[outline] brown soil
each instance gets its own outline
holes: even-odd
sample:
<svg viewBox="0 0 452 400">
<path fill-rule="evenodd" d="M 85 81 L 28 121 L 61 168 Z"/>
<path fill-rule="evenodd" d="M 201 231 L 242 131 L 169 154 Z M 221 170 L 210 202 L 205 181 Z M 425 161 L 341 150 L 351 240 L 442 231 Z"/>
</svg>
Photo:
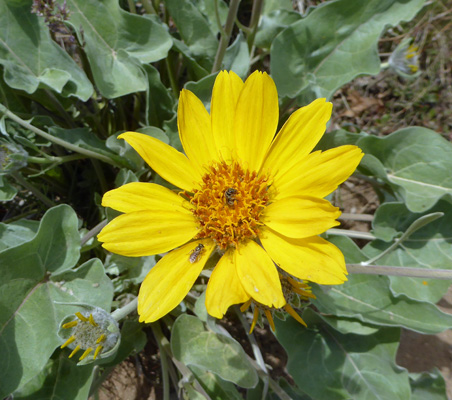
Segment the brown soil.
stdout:
<svg viewBox="0 0 452 400">
<path fill-rule="evenodd" d="M 417 333 L 411 331 L 403 330 L 401 341 L 397 356 L 397 364 L 406 368 L 411 372 L 431 371 L 436 366 L 440 371 L 446 382 L 448 398 L 452 398 L 452 331 L 448 330 L 436 335 L 425 335 Z M 439 308 L 446 313 L 452 314 L 452 287 L 450 287 L 448 292 L 438 304 Z"/>
</svg>

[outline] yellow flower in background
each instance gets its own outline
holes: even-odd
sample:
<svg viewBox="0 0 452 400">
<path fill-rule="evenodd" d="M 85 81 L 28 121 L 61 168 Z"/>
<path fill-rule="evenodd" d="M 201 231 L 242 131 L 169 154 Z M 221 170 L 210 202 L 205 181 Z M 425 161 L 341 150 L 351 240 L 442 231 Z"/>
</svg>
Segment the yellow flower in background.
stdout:
<svg viewBox="0 0 452 400">
<path fill-rule="evenodd" d="M 151 322 L 160 318 L 176 307 L 190 290 L 214 250 L 222 255 L 212 273 L 207 286 L 206 307 L 210 315 L 221 319 L 230 305 L 247 302 L 251 298 L 259 304 L 272 308 L 280 308 L 286 305 L 277 268 L 297 278 L 321 284 L 339 284 L 345 282 L 347 273 L 343 256 L 339 249 L 318 235 L 336 225 L 340 211 L 323 198 L 334 190 L 353 173 L 363 155 L 359 147 L 348 145 L 324 151 L 311 152 L 322 136 L 331 114 L 332 105 L 321 98 L 293 113 L 275 137 L 279 116 L 277 91 L 273 81 L 266 73 L 254 72 L 244 83 L 234 72 L 219 72 L 213 88 L 210 115 L 197 97 L 189 90 L 181 90 L 178 111 L 178 129 L 185 154 L 152 137 L 134 132 L 120 134 L 162 178 L 182 189 L 179 193 L 153 183 L 130 183 L 104 194 L 102 205 L 124 213 L 110 222 L 98 236 L 106 250 L 126 256 L 145 256 L 168 252 L 147 275 L 141 286 L 138 299 L 140 321 Z"/>
</svg>

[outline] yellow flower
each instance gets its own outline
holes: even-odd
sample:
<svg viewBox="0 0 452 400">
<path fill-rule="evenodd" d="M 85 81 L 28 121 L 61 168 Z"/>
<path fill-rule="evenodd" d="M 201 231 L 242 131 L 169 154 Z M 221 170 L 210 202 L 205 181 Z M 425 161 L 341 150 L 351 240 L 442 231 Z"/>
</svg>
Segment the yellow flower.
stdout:
<svg viewBox="0 0 452 400">
<path fill-rule="evenodd" d="M 140 321 L 151 322 L 160 318 L 178 305 L 191 288 L 214 250 L 218 250 L 222 256 L 211 274 L 206 291 L 206 308 L 210 315 L 221 319 L 230 305 L 246 302 L 251 298 L 268 307 L 280 308 L 286 304 L 276 265 L 294 277 L 322 284 L 339 284 L 345 282 L 347 273 L 343 256 L 339 249 L 318 235 L 336 225 L 340 211 L 323 198 L 351 175 L 362 158 L 361 149 L 351 145 L 310 153 L 322 136 L 331 114 L 332 105 L 321 98 L 293 113 L 275 137 L 279 116 L 277 91 L 273 81 L 266 73 L 254 72 L 244 83 L 234 72 L 219 72 L 213 88 L 210 115 L 197 97 L 189 90 L 181 90 L 178 111 L 178 128 L 185 155 L 153 137 L 134 132 L 127 132 L 119 136 L 127 141 L 159 175 L 182 190 L 179 194 L 153 183 L 130 183 L 104 194 L 102 204 L 124 213 L 110 222 L 98 236 L 107 250 L 126 256 L 144 256 L 168 252 L 148 274 L 141 286 L 138 299 Z"/>
</svg>

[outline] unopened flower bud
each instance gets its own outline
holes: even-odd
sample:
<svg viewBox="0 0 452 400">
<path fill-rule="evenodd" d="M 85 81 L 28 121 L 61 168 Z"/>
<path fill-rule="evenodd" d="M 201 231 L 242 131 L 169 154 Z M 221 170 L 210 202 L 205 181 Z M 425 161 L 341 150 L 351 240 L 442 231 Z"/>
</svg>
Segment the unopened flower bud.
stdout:
<svg viewBox="0 0 452 400">
<path fill-rule="evenodd" d="M 59 332 L 59 336 L 66 341 L 60 348 L 68 347 L 73 350 L 69 356 L 69 359 L 82 349 L 83 354 L 79 357 L 79 361 L 87 360 L 86 362 L 93 361 L 99 358 L 106 358 L 115 352 L 119 346 L 120 338 L 119 326 L 116 320 L 108 313 L 102 309 L 97 307 L 87 308 L 86 310 L 75 312 L 75 318 L 71 315 L 64 318 L 61 324 Z"/>
</svg>

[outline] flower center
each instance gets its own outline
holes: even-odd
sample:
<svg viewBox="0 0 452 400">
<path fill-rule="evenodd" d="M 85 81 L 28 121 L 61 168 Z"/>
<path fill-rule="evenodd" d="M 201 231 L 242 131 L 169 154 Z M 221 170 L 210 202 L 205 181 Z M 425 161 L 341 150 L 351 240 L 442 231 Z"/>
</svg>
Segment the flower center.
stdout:
<svg viewBox="0 0 452 400">
<path fill-rule="evenodd" d="M 225 250 L 229 247 L 235 247 L 241 242 L 257 237 L 260 228 L 263 224 L 260 220 L 264 209 L 269 202 L 269 188 L 270 184 L 268 176 L 259 176 L 256 171 L 245 170 L 236 162 L 229 164 L 223 162 L 209 167 L 209 171 L 203 177 L 201 189 L 195 189 L 193 195 L 190 195 L 190 202 L 194 207 L 192 211 L 199 223 L 201 229 L 197 236 L 197 239 L 212 238 L 220 248 Z"/>
</svg>

